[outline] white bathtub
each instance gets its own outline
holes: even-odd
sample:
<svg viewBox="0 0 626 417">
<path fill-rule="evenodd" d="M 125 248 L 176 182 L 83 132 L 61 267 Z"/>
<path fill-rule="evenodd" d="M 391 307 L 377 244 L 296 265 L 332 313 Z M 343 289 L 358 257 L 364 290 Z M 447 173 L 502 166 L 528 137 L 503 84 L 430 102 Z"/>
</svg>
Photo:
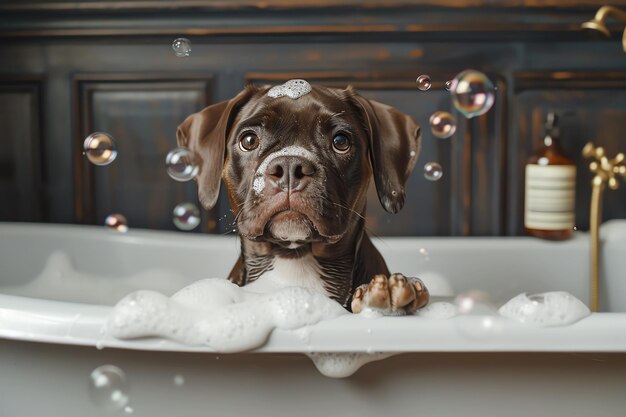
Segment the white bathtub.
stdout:
<svg viewBox="0 0 626 417">
<path fill-rule="evenodd" d="M 483 331 L 480 315 L 441 320 L 412 317 L 370 319 L 349 315 L 314 326 L 306 338 L 297 332 L 274 330 L 267 344 L 253 352 L 225 355 L 158 339 L 124 341 L 101 337 L 101 328 L 117 299 L 134 289 L 154 289 L 167 293 L 202 278 L 226 276 L 238 253 L 236 238 L 139 231 L 117 234 L 95 227 L 0 224 L 0 417 L 37 416 L 88 416 L 111 415 L 93 404 L 88 395 L 88 378 L 94 367 L 112 363 L 125 371 L 130 383 L 130 402 L 135 416 L 379 416 L 383 415 L 542 416 L 624 416 L 626 399 L 626 221 L 612 221 L 603 226 L 602 312 L 565 327 L 534 328 L 506 319 L 498 319 L 497 331 Z M 585 302 L 589 297 L 588 236 L 580 233 L 572 241 L 555 243 L 526 238 L 387 238 L 375 241 L 393 270 L 424 277 L 436 294 L 450 295 L 472 290 L 484 290 L 499 304 L 520 293 L 566 290 Z M 395 357 L 369 364 L 347 379 L 330 379 L 321 375 L 304 353 L 311 352 L 400 352 Z M 51 258 L 61 269 L 65 256 L 76 270 L 93 277 L 77 283 L 60 274 L 39 285 L 31 282 Z M 158 282 L 149 272 L 132 282 L 124 278 L 154 268 L 171 269 L 180 276 L 175 282 Z M 185 385 L 174 385 L 174 376 L 184 376 Z"/>
</svg>

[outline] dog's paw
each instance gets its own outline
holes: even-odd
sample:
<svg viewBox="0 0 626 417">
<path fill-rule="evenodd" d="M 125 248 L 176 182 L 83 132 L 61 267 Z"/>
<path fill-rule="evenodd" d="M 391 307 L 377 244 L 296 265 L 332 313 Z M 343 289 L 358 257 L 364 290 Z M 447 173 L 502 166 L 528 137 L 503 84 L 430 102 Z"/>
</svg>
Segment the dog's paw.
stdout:
<svg viewBox="0 0 626 417">
<path fill-rule="evenodd" d="M 408 278 L 401 274 L 396 273 L 388 276 L 380 274 L 375 276 L 368 284 L 363 284 L 356 289 L 352 300 L 351 307 L 353 313 L 358 313 L 368 308 L 382 313 L 386 315 L 399 315 L 410 314 L 423 307 L 429 302 L 429 292 L 421 280 L 417 278 Z"/>
</svg>

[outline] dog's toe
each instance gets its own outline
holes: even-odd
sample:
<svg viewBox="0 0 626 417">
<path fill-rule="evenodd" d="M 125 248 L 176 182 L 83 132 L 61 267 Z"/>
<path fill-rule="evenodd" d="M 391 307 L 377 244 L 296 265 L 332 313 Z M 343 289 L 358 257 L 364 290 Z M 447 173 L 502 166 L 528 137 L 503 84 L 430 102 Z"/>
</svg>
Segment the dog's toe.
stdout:
<svg viewBox="0 0 626 417">
<path fill-rule="evenodd" d="M 424 284 L 421 279 L 413 277 L 415 278 L 411 278 L 411 283 L 415 291 L 415 299 L 411 307 L 414 310 L 410 311 L 413 312 L 418 309 L 422 308 L 428 304 L 430 297 L 429 292 L 427 288 Z"/>
<path fill-rule="evenodd" d="M 367 288 L 367 284 L 365 284 L 360 286 L 356 289 L 352 299 L 351 305 L 351 309 L 353 313 L 359 313 L 365 308 L 364 295 Z"/>
<path fill-rule="evenodd" d="M 372 280 L 365 291 L 364 300 L 367 306 L 373 309 L 380 310 L 386 310 L 391 307 L 391 303 L 388 278 L 384 275 L 376 275 Z"/>
<path fill-rule="evenodd" d="M 392 274 L 389 278 L 389 286 L 391 298 L 391 305 L 392 311 L 396 312 L 402 309 L 406 306 L 412 303 L 415 299 L 415 291 L 413 286 L 409 282 L 406 277 L 401 274 Z"/>
</svg>

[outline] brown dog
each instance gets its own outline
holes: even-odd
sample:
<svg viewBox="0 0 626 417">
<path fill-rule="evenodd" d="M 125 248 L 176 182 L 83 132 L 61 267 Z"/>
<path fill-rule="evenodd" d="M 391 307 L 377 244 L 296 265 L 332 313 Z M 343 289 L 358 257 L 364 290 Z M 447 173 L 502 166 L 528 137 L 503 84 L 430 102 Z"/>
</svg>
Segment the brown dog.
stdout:
<svg viewBox="0 0 626 417">
<path fill-rule="evenodd" d="M 396 274 L 390 275 L 385 262 L 364 231 L 367 186 L 373 174 L 380 202 L 387 212 L 396 213 L 403 207 L 405 196 L 404 185 L 416 162 L 420 143 L 420 128 L 410 117 L 391 107 L 362 97 L 349 87 L 345 90 L 311 86 L 303 80 L 292 80 L 282 86 L 257 88 L 249 86 L 231 100 L 212 105 L 188 117 L 177 129 L 178 144 L 192 149 L 202 160 L 200 173 L 197 177 L 200 203 L 208 209 L 215 205 L 220 187 L 220 178 L 224 180 L 241 239 L 241 254 L 229 277 L 236 284 L 271 288 L 296 285 L 320 290 L 354 312 L 370 307 L 392 315 L 412 312 L 428 303 L 428 292 L 420 280 Z"/>
</svg>

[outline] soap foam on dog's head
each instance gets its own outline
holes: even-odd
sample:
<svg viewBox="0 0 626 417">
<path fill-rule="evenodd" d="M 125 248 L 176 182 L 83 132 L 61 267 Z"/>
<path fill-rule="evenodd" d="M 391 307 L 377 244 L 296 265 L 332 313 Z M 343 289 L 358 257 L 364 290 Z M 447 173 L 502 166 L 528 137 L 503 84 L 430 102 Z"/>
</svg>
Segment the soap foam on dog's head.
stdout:
<svg viewBox="0 0 626 417">
<path fill-rule="evenodd" d="M 268 97 L 275 98 L 286 96 L 292 99 L 297 99 L 307 94 L 312 91 L 311 85 L 307 81 L 300 79 L 292 79 L 281 85 L 275 86 L 270 89 L 267 94 Z"/>
</svg>

